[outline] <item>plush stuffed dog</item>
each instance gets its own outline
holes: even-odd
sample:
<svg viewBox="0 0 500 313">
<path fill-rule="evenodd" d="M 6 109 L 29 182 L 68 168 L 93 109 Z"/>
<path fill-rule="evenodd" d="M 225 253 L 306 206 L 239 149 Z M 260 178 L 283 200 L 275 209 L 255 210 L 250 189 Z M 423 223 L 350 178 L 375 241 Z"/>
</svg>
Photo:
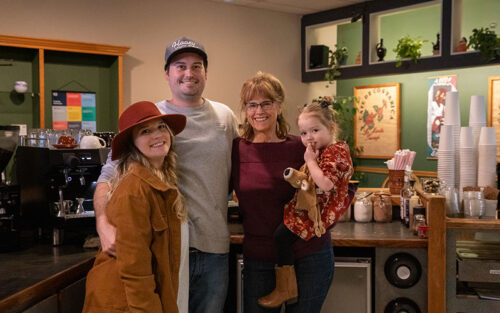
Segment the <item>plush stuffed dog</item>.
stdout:
<svg viewBox="0 0 500 313">
<path fill-rule="evenodd" d="M 319 237 L 325 233 L 325 228 L 321 218 L 321 213 L 319 207 L 317 206 L 316 191 L 316 186 L 305 163 L 298 171 L 292 168 L 287 168 L 284 172 L 284 179 L 292 185 L 293 187 L 298 189 L 297 192 L 296 210 L 304 210 L 308 212 L 308 217 L 313 221 L 315 234 Z"/>
</svg>

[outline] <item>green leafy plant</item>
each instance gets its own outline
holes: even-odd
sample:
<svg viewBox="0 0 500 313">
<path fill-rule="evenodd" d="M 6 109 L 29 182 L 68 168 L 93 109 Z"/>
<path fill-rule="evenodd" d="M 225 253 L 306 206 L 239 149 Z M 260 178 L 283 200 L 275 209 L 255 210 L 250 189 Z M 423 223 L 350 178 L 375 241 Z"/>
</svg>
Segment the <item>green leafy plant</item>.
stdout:
<svg viewBox="0 0 500 313">
<path fill-rule="evenodd" d="M 413 40 L 410 36 L 406 35 L 398 40 L 397 46 L 393 50 L 396 54 L 396 67 L 400 67 L 404 58 L 408 58 L 416 63 L 421 56 L 421 49 L 423 45 L 428 40 L 422 40 L 417 38 Z"/>
<path fill-rule="evenodd" d="M 467 46 L 479 51 L 482 59 L 488 62 L 492 61 L 500 56 L 500 38 L 496 35 L 495 31 L 490 30 L 487 28 L 482 28 L 476 29 L 476 28 L 472 30 L 472 34 L 469 38 L 469 42 Z"/>
<path fill-rule="evenodd" d="M 358 154 L 363 151 L 363 147 L 354 147 L 354 118 L 357 110 L 355 104 L 359 102 L 358 98 L 351 96 L 321 96 L 313 100 L 315 102 L 319 102 L 326 101 L 331 104 L 333 109 L 337 112 L 337 122 L 340 132 L 337 137 L 338 140 L 347 142 L 349 146 L 353 166 L 356 167 L 359 163 Z M 355 172 L 351 179 L 361 181 L 365 176 L 363 172 Z"/>
<path fill-rule="evenodd" d="M 348 56 L 348 49 L 345 47 L 340 47 L 340 49 L 336 43 L 335 47 L 335 51 L 329 50 L 328 63 L 328 69 L 325 74 L 325 79 L 330 83 L 328 84 L 332 84 L 336 77 L 340 76 L 342 74 L 339 70 L 340 66 L 345 62 Z"/>
</svg>

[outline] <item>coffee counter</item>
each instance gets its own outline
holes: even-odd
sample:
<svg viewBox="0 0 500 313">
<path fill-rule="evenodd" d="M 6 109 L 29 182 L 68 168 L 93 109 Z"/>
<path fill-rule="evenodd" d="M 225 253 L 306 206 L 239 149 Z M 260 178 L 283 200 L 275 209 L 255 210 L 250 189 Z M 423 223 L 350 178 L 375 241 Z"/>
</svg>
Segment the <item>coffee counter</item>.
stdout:
<svg viewBox="0 0 500 313">
<path fill-rule="evenodd" d="M 91 268 L 96 251 L 69 245 L 65 245 L 58 247 L 53 247 L 49 245 L 38 245 L 20 251 L 5 253 L 0 253 L 0 287 L 0 312 L 19 312 L 53 294 L 57 293 L 60 289 L 85 276 L 87 271 Z M 386 223 L 365 223 L 347 222 L 336 225 L 332 230 L 332 243 L 336 246 L 375 247 L 427 247 L 427 240 L 417 238 L 398 222 Z M 231 244 L 241 244 L 243 240 L 243 229 L 241 224 L 230 223 L 229 228 L 231 235 Z"/>
<path fill-rule="evenodd" d="M 20 312 L 52 295 L 56 294 L 62 289 L 84 277 L 92 266 L 96 250 L 84 249 L 80 247 L 69 245 L 65 245 L 58 247 L 54 247 L 48 244 L 39 244 L 19 251 L 4 253 L 0 253 L 0 312 L 6 313 L 15 312 Z"/>
<path fill-rule="evenodd" d="M 364 247 L 423 248 L 427 248 L 427 239 L 420 239 L 412 233 L 398 221 L 394 221 L 391 223 L 382 223 L 372 222 L 368 223 L 346 222 L 339 223 L 331 229 L 332 243 L 335 246 Z M 243 241 L 243 228 L 241 224 L 229 224 L 229 229 L 231 233 L 231 244 L 241 244 Z"/>
</svg>

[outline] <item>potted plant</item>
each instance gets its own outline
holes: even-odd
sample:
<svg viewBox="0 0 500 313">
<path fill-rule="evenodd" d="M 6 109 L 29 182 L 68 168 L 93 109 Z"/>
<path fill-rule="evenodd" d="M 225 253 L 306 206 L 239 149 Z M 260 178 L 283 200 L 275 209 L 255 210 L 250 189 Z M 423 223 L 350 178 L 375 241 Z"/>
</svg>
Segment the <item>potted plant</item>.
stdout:
<svg viewBox="0 0 500 313">
<path fill-rule="evenodd" d="M 341 65 L 345 64 L 346 60 L 348 56 L 348 49 L 345 47 L 341 47 L 339 48 L 336 43 L 335 47 L 335 51 L 329 50 L 328 63 L 328 69 L 325 75 L 325 79 L 330 83 L 328 84 L 332 84 L 336 77 L 340 76 L 340 72 L 339 69 Z"/>
<path fill-rule="evenodd" d="M 396 48 L 392 50 L 396 53 L 396 57 L 397 61 L 396 63 L 396 67 L 400 67 L 404 58 L 408 58 L 416 63 L 421 56 L 421 49 L 423 45 L 428 40 L 422 40 L 418 38 L 414 39 L 407 35 L 398 40 Z"/>
<path fill-rule="evenodd" d="M 500 38 L 496 35 L 495 31 L 485 28 L 481 28 L 477 29 L 473 29 L 472 34 L 469 38 L 469 42 L 467 46 L 479 51 L 482 58 L 487 62 L 493 61 L 500 56 Z"/>
<path fill-rule="evenodd" d="M 337 121 L 340 132 L 337 139 L 346 142 L 349 146 L 353 166 L 356 167 L 359 163 L 358 154 L 363 151 L 363 147 L 354 147 L 354 119 L 356 112 L 355 101 L 357 104 L 358 99 L 352 96 L 321 96 L 312 101 L 319 102 L 325 101 L 331 104 L 333 109 L 337 112 Z M 364 173 L 360 172 L 355 172 L 351 179 L 361 181 L 364 177 Z"/>
</svg>

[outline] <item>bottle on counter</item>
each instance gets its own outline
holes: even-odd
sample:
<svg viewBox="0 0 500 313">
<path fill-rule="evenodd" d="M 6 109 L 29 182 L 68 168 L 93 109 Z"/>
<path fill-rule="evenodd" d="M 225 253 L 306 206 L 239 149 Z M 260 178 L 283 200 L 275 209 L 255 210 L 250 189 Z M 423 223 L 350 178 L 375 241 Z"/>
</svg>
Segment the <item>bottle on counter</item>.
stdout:
<svg viewBox="0 0 500 313">
<path fill-rule="evenodd" d="M 407 169 L 408 170 L 405 170 L 404 182 L 400 195 L 400 213 L 401 223 L 405 225 L 405 220 L 406 208 L 410 209 L 409 208 L 409 202 L 411 197 L 413 193 L 411 189 L 410 182 L 411 170 Z"/>
<path fill-rule="evenodd" d="M 408 211 L 406 216 L 405 217 L 405 225 L 411 229 L 409 230 L 413 229 L 412 227 L 413 223 L 414 209 L 415 207 L 421 205 L 420 197 L 417 194 L 414 188 L 413 189 L 414 184 L 411 184 L 413 193 L 410 199 L 409 204 L 409 211 Z"/>
<path fill-rule="evenodd" d="M 415 235 L 418 235 L 418 231 L 420 227 L 421 226 L 425 226 L 426 224 L 425 209 L 422 205 L 418 205 L 413 208 L 414 216 L 413 214 L 413 219 L 411 224 L 410 229 Z"/>
</svg>

